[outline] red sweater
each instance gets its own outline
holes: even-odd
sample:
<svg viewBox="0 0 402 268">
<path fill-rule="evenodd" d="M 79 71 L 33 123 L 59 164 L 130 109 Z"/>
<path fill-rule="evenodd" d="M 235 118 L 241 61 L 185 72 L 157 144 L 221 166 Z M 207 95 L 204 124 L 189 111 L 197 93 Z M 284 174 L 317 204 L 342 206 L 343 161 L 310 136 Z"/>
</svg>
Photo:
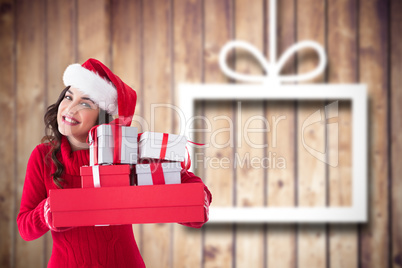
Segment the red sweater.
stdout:
<svg viewBox="0 0 402 268">
<path fill-rule="evenodd" d="M 137 246 L 131 225 L 116 225 L 114 226 L 98 226 L 78 227 L 62 232 L 52 232 L 53 244 L 52 254 L 47 267 L 117 267 L 121 268 L 128 267 L 146 267 Z M 48 154 L 50 150 L 50 144 L 40 144 L 33 151 L 28 162 L 20 209 L 17 219 L 17 224 L 21 237 L 27 241 L 37 239 L 49 231 L 44 218 L 44 203 L 49 194 L 49 189 L 57 189 L 50 175 L 55 171 L 55 167 Z M 89 150 L 81 150 L 72 152 L 68 140 L 63 136 L 61 147 L 61 152 L 58 157 L 65 167 L 63 188 L 80 188 L 82 183 L 79 174 L 80 167 L 89 164 Z M 182 172 L 182 182 L 202 182 L 202 180 L 190 172 Z M 183 224 L 188 226 L 198 228 L 202 226 L 207 219 L 205 214 L 205 221 L 201 223 Z M 205 191 L 210 202 L 212 197 L 205 186 Z"/>
</svg>

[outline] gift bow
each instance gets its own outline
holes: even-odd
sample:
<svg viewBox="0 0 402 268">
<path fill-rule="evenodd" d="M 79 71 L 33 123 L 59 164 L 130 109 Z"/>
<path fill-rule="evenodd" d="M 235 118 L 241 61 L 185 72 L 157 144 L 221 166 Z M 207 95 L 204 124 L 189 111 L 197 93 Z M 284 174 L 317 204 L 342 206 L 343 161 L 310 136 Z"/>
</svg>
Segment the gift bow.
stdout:
<svg viewBox="0 0 402 268">
<path fill-rule="evenodd" d="M 224 46 L 221 50 L 219 57 L 219 64 L 222 70 L 227 76 L 236 80 L 251 82 L 260 82 L 264 84 L 279 84 L 282 82 L 293 82 L 310 80 L 322 73 L 326 65 L 326 55 L 322 46 L 318 43 L 314 41 L 303 41 L 293 45 L 286 50 L 280 58 L 278 62 L 275 62 L 275 55 L 272 56 L 271 62 L 267 60 L 261 52 L 254 46 L 244 41 L 235 40 L 237 41 L 230 41 L 224 45 Z M 281 70 L 288 59 L 296 52 L 306 48 L 310 48 L 315 49 L 319 57 L 319 64 L 314 70 L 307 73 L 294 75 L 280 75 Z M 241 48 L 251 53 L 259 62 L 267 75 L 249 75 L 236 72 L 229 68 L 226 62 L 226 57 L 229 51 L 234 48 Z"/>
</svg>

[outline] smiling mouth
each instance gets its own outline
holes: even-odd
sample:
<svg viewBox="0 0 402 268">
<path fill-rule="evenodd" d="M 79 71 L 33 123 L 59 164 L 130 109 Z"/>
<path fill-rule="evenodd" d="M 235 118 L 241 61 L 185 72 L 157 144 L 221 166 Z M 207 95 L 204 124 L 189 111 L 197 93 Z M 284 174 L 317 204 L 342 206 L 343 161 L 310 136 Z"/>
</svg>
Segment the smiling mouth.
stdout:
<svg viewBox="0 0 402 268">
<path fill-rule="evenodd" d="M 80 123 L 79 121 L 75 120 L 75 119 L 68 116 L 62 116 L 63 122 L 69 125 L 76 125 Z"/>
</svg>

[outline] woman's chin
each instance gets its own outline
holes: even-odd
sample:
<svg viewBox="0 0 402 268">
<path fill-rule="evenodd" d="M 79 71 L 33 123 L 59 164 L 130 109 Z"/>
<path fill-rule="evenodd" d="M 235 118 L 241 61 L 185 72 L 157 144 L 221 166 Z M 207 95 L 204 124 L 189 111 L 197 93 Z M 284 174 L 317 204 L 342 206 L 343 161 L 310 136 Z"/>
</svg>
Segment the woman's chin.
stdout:
<svg viewBox="0 0 402 268">
<path fill-rule="evenodd" d="M 58 129 L 61 134 L 65 136 L 72 136 L 71 130 L 69 127 L 68 130 L 65 126 L 59 125 Z"/>
<path fill-rule="evenodd" d="M 88 144 L 86 143 L 87 133 L 84 134 L 80 133 L 75 133 L 78 131 L 72 131 L 71 127 L 64 124 L 60 124 L 58 128 L 60 133 L 65 136 L 66 136 L 70 144 L 74 144 L 74 146 L 80 148 L 78 149 L 83 149 L 88 148 Z"/>
<path fill-rule="evenodd" d="M 78 138 L 72 135 L 71 136 L 67 136 L 67 138 L 70 144 L 74 145 L 75 148 L 80 149 L 88 149 L 89 146 L 88 145 L 86 142 L 86 140 L 82 138 Z"/>
</svg>

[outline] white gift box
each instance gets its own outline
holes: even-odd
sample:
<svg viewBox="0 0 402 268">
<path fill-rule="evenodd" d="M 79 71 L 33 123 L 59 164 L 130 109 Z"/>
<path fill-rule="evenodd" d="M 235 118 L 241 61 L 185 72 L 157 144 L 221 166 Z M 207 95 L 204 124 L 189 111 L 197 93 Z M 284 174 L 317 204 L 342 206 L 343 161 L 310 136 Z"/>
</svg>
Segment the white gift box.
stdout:
<svg viewBox="0 0 402 268">
<path fill-rule="evenodd" d="M 120 158 L 121 164 L 136 164 L 138 156 L 138 145 L 137 140 L 138 132 L 136 127 L 131 127 L 121 126 L 121 141 Z M 97 127 L 97 148 L 98 152 L 97 157 L 97 164 L 113 164 L 114 142 L 114 138 L 112 132 L 112 125 L 101 125 Z M 94 153 L 95 148 L 94 143 L 91 143 L 90 148 L 90 166 L 93 166 L 95 164 Z"/>
<path fill-rule="evenodd" d="M 180 176 L 181 168 L 181 162 L 158 162 L 153 164 L 136 164 L 137 184 L 139 186 L 145 185 L 168 184 L 181 184 L 181 174 Z"/>
<path fill-rule="evenodd" d="M 179 161 L 181 162 L 185 160 L 185 149 L 187 140 L 186 136 L 163 133 L 151 132 L 144 132 L 141 136 L 138 144 L 139 148 L 139 159 L 150 159 L 148 158 L 156 159 L 160 159 L 172 161 Z M 164 142 L 168 142 L 163 146 L 162 146 Z M 165 152 L 161 151 L 165 150 Z"/>
</svg>

